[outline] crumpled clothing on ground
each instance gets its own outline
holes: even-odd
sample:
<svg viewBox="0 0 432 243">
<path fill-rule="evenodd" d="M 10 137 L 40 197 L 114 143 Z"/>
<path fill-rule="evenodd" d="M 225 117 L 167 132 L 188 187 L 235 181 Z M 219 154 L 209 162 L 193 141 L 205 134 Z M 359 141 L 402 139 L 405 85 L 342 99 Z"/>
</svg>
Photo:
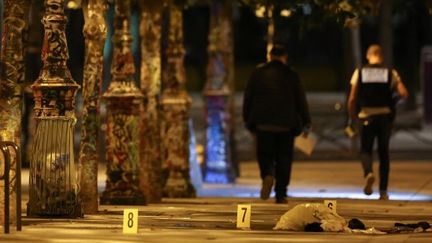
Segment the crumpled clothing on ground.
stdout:
<svg viewBox="0 0 432 243">
<path fill-rule="evenodd" d="M 342 217 L 335 212 L 334 212 L 325 205 L 321 203 L 306 203 L 302 204 L 298 204 L 283 215 L 279 220 L 273 230 L 280 230 L 302 231 L 319 232 L 342 232 L 347 233 L 370 234 L 387 234 L 383 232 L 372 227 L 373 228 L 366 229 L 363 223 L 358 219 L 353 219 L 348 222 Z M 357 229 L 352 229 L 348 227 L 349 225 Z"/>
<path fill-rule="evenodd" d="M 394 228 L 389 231 L 392 233 L 407 233 L 414 232 L 412 233 L 431 232 L 432 230 L 431 225 L 427 222 L 423 221 L 413 224 L 395 223 Z"/>
<path fill-rule="evenodd" d="M 324 231 L 333 232 L 344 232 L 349 230 L 348 225 L 345 219 L 330 209 L 322 203 L 303 203 L 305 204 L 300 204 L 291 209 L 283 215 L 281 217 L 273 229 L 278 230 L 304 231 L 307 224 L 310 224 L 315 222 L 319 222 Z"/>
</svg>

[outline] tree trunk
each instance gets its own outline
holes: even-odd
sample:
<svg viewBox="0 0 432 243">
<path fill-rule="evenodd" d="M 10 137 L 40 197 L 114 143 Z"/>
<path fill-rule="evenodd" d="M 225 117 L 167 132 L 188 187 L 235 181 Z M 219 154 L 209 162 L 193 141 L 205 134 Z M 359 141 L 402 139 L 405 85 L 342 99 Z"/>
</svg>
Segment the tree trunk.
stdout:
<svg viewBox="0 0 432 243">
<path fill-rule="evenodd" d="M 275 30 L 274 16 L 273 15 L 274 5 L 270 4 L 269 3 L 266 7 L 266 16 L 268 24 L 267 27 L 267 60 L 270 60 L 270 52 L 273 47 L 274 42 Z"/>
<path fill-rule="evenodd" d="M 24 42 L 25 34 L 28 26 L 29 4 L 24 0 L 6 0 L 4 3 L 4 11 L 1 58 L 2 62 L 0 82 L 0 141 L 10 141 L 20 145 L 21 137 L 21 120 L 22 98 L 22 88 L 25 77 L 25 46 Z M 14 193 L 15 183 L 15 171 L 17 160 L 16 154 L 11 153 L 10 189 L 11 199 L 11 212 L 15 212 L 15 197 Z M 4 192 L 3 194 L 4 181 L 0 180 L 0 213 L 0 223 L 3 224 Z M 4 174 L 3 173 L 4 166 L 0 166 L 0 175 Z M 15 214 L 12 214 L 12 221 L 15 217 Z"/>
<path fill-rule="evenodd" d="M 358 25 L 351 28 L 350 29 L 351 34 L 352 50 L 353 62 L 355 67 L 360 67 L 362 64 L 362 56 L 361 43 L 361 39 L 360 26 Z"/>
<path fill-rule="evenodd" d="M 392 5 L 391 1 L 382 1 L 380 21 L 379 30 L 379 41 L 381 46 L 382 46 L 384 53 L 384 64 L 390 67 L 392 67 L 393 63 L 393 39 L 392 16 Z"/>
<path fill-rule="evenodd" d="M 140 145 L 140 187 L 146 197 L 148 202 L 160 202 L 162 197 L 161 159 L 160 115 L 159 110 L 160 103 L 159 98 L 161 91 L 161 30 L 162 4 L 159 0 L 151 1 L 140 1 L 141 13 L 140 27 L 141 45 L 141 83 L 140 88 L 144 96 L 143 103 L 143 112 L 141 112 Z"/>
<path fill-rule="evenodd" d="M 410 15 L 408 18 L 408 25 L 406 34 L 408 35 L 406 46 L 406 51 L 405 70 L 404 83 L 409 93 L 409 95 L 407 99 L 405 108 L 409 110 L 417 110 L 417 93 L 419 86 L 419 69 L 418 62 L 420 58 L 418 47 L 419 36 L 418 29 L 419 28 L 418 17 L 414 13 L 410 13 Z"/>
<path fill-rule="evenodd" d="M 162 113 L 161 129 L 163 149 L 162 168 L 164 176 L 164 186 L 163 195 L 169 197 L 194 197 L 196 193 L 191 183 L 189 171 L 189 129 L 188 124 L 191 99 L 187 93 L 185 87 L 185 69 L 183 64 L 185 52 L 183 44 L 183 27 L 182 10 L 172 2 L 169 3 L 169 19 L 168 40 L 166 53 L 167 57 L 166 72 L 165 80 L 163 80 L 162 105 Z"/>
<path fill-rule="evenodd" d="M 345 91 L 346 97 L 345 103 L 346 105 L 349 94 L 351 86 L 350 82 L 351 76 L 354 70 L 362 66 L 361 40 L 360 35 L 360 23 L 357 23 L 352 26 L 348 28 L 344 31 L 344 65 L 345 69 L 344 82 L 345 80 L 343 87 Z M 351 144 L 350 151 L 354 156 L 358 151 L 358 139 L 351 139 Z M 346 120 L 348 120 L 348 114 L 346 111 Z"/>
<path fill-rule="evenodd" d="M 101 87 L 102 83 L 103 57 L 103 50 L 107 31 L 105 21 L 106 4 L 104 0 L 89 0 L 83 6 L 84 17 L 85 23 L 83 32 L 85 37 L 85 53 L 82 97 L 83 95 L 83 105 L 81 131 L 80 154 L 79 153 L 80 173 L 81 197 L 83 204 L 84 213 L 89 214 L 97 213 L 98 209 L 98 196 L 97 183 L 99 156 L 99 135 L 100 122 L 99 115 Z"/>
<path fill-rule="evenodd" d="M 31 0 L 30 6 L 28 40 L 26 45 L 27 49 L 25 60 L 25 87 L 23 88 L 24 98 L 24 106 L 22 120 L 22 159 L 23 167 L 29 167 L 30 161 L 30 157 L 35 131 L 35 124 L 33 110 L 34 104 L 32 91 L 30 87 L 32 83 L 36 80 L 42 67 L 41 54 L 44 31 L 41 20 L 44 14 L 44 5 L 43 1 L 35 0 Z"/>
</svg>

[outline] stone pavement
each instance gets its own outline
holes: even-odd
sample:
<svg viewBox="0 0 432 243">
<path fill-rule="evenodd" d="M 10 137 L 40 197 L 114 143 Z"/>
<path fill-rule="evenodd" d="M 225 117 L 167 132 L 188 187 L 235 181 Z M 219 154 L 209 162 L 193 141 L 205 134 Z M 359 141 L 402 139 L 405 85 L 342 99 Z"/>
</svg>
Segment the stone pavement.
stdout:
<svg viewBox="0 0 432 243">
<path fill-rule="evenodd" d="M 332 198 L 337 200 L 337 212 L 346 219 L 357 217 L 369 227 L 375 227 L 382 230 L 390 230 L 395 222 L 410 223 L 425 221 L 432 223 L 432 161 L 406 160 L 408 161 L 393 161 L 390 179 L 390 201 L 376 200 L 377 194 L 367 197 L 362 194 L 363 179 L 358 161 L 296 161 L 293 166 L 293 174 L 289 192 L 289 203 L 285 205 L 274 204 L 272 200 L 262 201 L 257 199 L 260 186 L 256 162 L 241 162 L 241 175 L 236 184 L 220 185 L 203 184 L 199 191 L 199 197 L 194 199 L 164 199 L 162 203 L 139 207 L 125 206 L 101 206 L 98 215 L 87 215 L 81 219 L 54 219 L 24 218 L 23 232 L 12 231 L 9 235 L 0 234 L 0 242 L 144 242 L 294 242 L 413 242 L 432 242 L 432 233 L 411 233 L 380 235 L 366 235 L 335 233 L 316 233 L 277 231 L 272 230 L 280 216 L 299 203 L 312 202 L 320 202 L 324 199 Z M 139 233 L 135 235 L 122 235 L 122 212 L 123 208 L 139 208 Z M 238 203 L 247 203 L 252 205 L 251 230 L 235 229 L 236 209 Z M 102 167 L 99 176 L 100 192 L 104 186 L 104 168 Z M 28 197 L 25 192 L 23 202 L 24 209 Z M 28 171 L 24 171 L 23 179 L 27 178 Z M 29 183 L 24 181 L 25 186 Z"/>
<path fill-rule="evenodd" d="M 285 205 L 274 204 L 272 200 L 262 201 L 258 199 L 260 184 L 256 162 L 250 160 L 254 159 L 253 142 L 249 134 L 244 128 L 241 116 L 241 94 L 236 94 L 236 130 L 237 152 L 240 158 L 241 176 L 235 184 L 203 184 L 197 188 L 199 198 L 191 199 L 164 199 L 162 203 L 139 207 L 123 206 L 101 206 L 98 215 L 86 215 L 81 219 L 44 219 L 23 217 L 23 232 L 12 231 L 9 235 L 0 234 L 0 242 L 127 242 L 299 242 L 432 242 L 432 233 L 413 233 L 378 235 L 365 235 L 334 233 L 315 233 L 276 231 L 272 230 L 280 216 L 299 203 L 314 202 L 321 202 L 325 199 L 337 199 L 338 213 L 347 219 L 355 217 L 361 219 L 367 226 L 385 230 L 391 229 L 395 222 L 414 223 L 421 221 L 432 222 L 432 125 L 427 125 L 418 120 L 421 115 L 418 111 L 400 112 L 398 118 L 399 128 L 392 138 L 391 143 L 392 158 L 400 159 L 392 161 L 390 177 L 390 201 L 380 201 L 376 192 L 370 196 L 365 196 L 362 192 L 363 181 L 360 163 L 354 160 L 355 154 L 352 150 L 353 142 L 344 136 L 343 131 L 345 120 L 343 106 L 345 98 L 343 94 L 326 93 L 308 94 L 315 132 L 320 136 L 316 150 L 311 158 L 307 158 L 297 153 L 289 189 L 289 203 Z M 203 144 L 205 126 L 202 97 L 193 94 L 192 115 L 198 142 Z M 122 235 L 122 211 L 126 208 L 139 208 L 139 235 Z M 251 230 L 239 230 L 235 228 L 236 208 L 238 203 L 247 203 L 252 205 Z M 23 170 L 23 204 L 24 213 L 28 197 L 28 170 Z M 105 184 L 105 168 L 101 163 L 99 177 L 99 192 L 103 191 Z M 378 171 L 376 163 L 374 171 Z"/>
</svg>

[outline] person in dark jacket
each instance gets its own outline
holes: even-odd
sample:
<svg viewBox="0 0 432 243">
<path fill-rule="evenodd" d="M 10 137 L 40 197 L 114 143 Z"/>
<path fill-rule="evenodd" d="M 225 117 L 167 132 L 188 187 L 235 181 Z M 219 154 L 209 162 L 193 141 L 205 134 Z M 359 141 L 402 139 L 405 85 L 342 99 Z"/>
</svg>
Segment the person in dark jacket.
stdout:
<svg viewBox="0 0 432 243">
<path fill-rule="evenodd" d="M 390 199 L 387 190 L 390 165 L 389 152 L 389 143 L 392 124 L 395 117 L 395 105 L 394 92 L 401 99 L 408 98 L 408 93 L 397 71 L 387 67 L 383 63 L 383 52 L 381 46 L 374 44 L 368 48 L 366 56 L 368 64 L 361 68 L 355 70 L 350 81 L 351 87 L 348 103 L 348 110 L 351 121 L 359 120 L 360 126 L 360 138 L 361 142 L 360 155 L 365 179 L 364 192 L 367 196 L 373 194 L 373 185 L 375 178 L 373 171 L 373 161 L 372 152 L 374 144 L 374 140 L 377 139 L 378 153 L 380 162 L 379 169 L 379 174 L 380 180 L 379 187 L 381 200 L 385 200 Z"/>
<path fill-rule="evenodd" d="M 243 106 L 243 118 L 247 129 L 256 136 L 257 156 L 261 178 L 263 182 L 260 195 L 261 199 L 268 199 L 270 195 L 275 179 L 275 185 L 276 203 L 287 203 L 287 187 L 290 181 L 291 169 L 293 154 L 294 138 L 304 132 L 303 136 L 307 136 L 311 123 L 307 101 L 297 73 L 293 71 L 287 63 L 287 57 L 286 49 L 281 45 L 275 45 L 270 52 L 270 61 L 256 67 L 247 84 L 244 95 Z"/>
</svg>

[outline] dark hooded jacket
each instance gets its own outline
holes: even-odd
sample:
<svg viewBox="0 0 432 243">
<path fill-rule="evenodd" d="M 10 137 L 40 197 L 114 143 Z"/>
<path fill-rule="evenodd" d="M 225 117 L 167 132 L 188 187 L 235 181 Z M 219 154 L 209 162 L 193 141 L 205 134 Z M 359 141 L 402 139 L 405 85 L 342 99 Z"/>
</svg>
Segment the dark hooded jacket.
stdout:
<svg viewBox="0 0 432 243">
<path fill-rule="evenodd" d="M 247 127 L 250 131 L 254 132 L 257 126 L 261 125 L 270 126 L 285 127 L 291 129 L 296 136 L 301 132 L 302 128 L 310 125 L 311 121 L 305 94 L 301 85 L 298 74 L 292 70 L 289 66 L 279 61 L 271 61 L 257 67 L 251 76 L 246 86 L 243 103 L 243 118 Z"/>
</svg>

